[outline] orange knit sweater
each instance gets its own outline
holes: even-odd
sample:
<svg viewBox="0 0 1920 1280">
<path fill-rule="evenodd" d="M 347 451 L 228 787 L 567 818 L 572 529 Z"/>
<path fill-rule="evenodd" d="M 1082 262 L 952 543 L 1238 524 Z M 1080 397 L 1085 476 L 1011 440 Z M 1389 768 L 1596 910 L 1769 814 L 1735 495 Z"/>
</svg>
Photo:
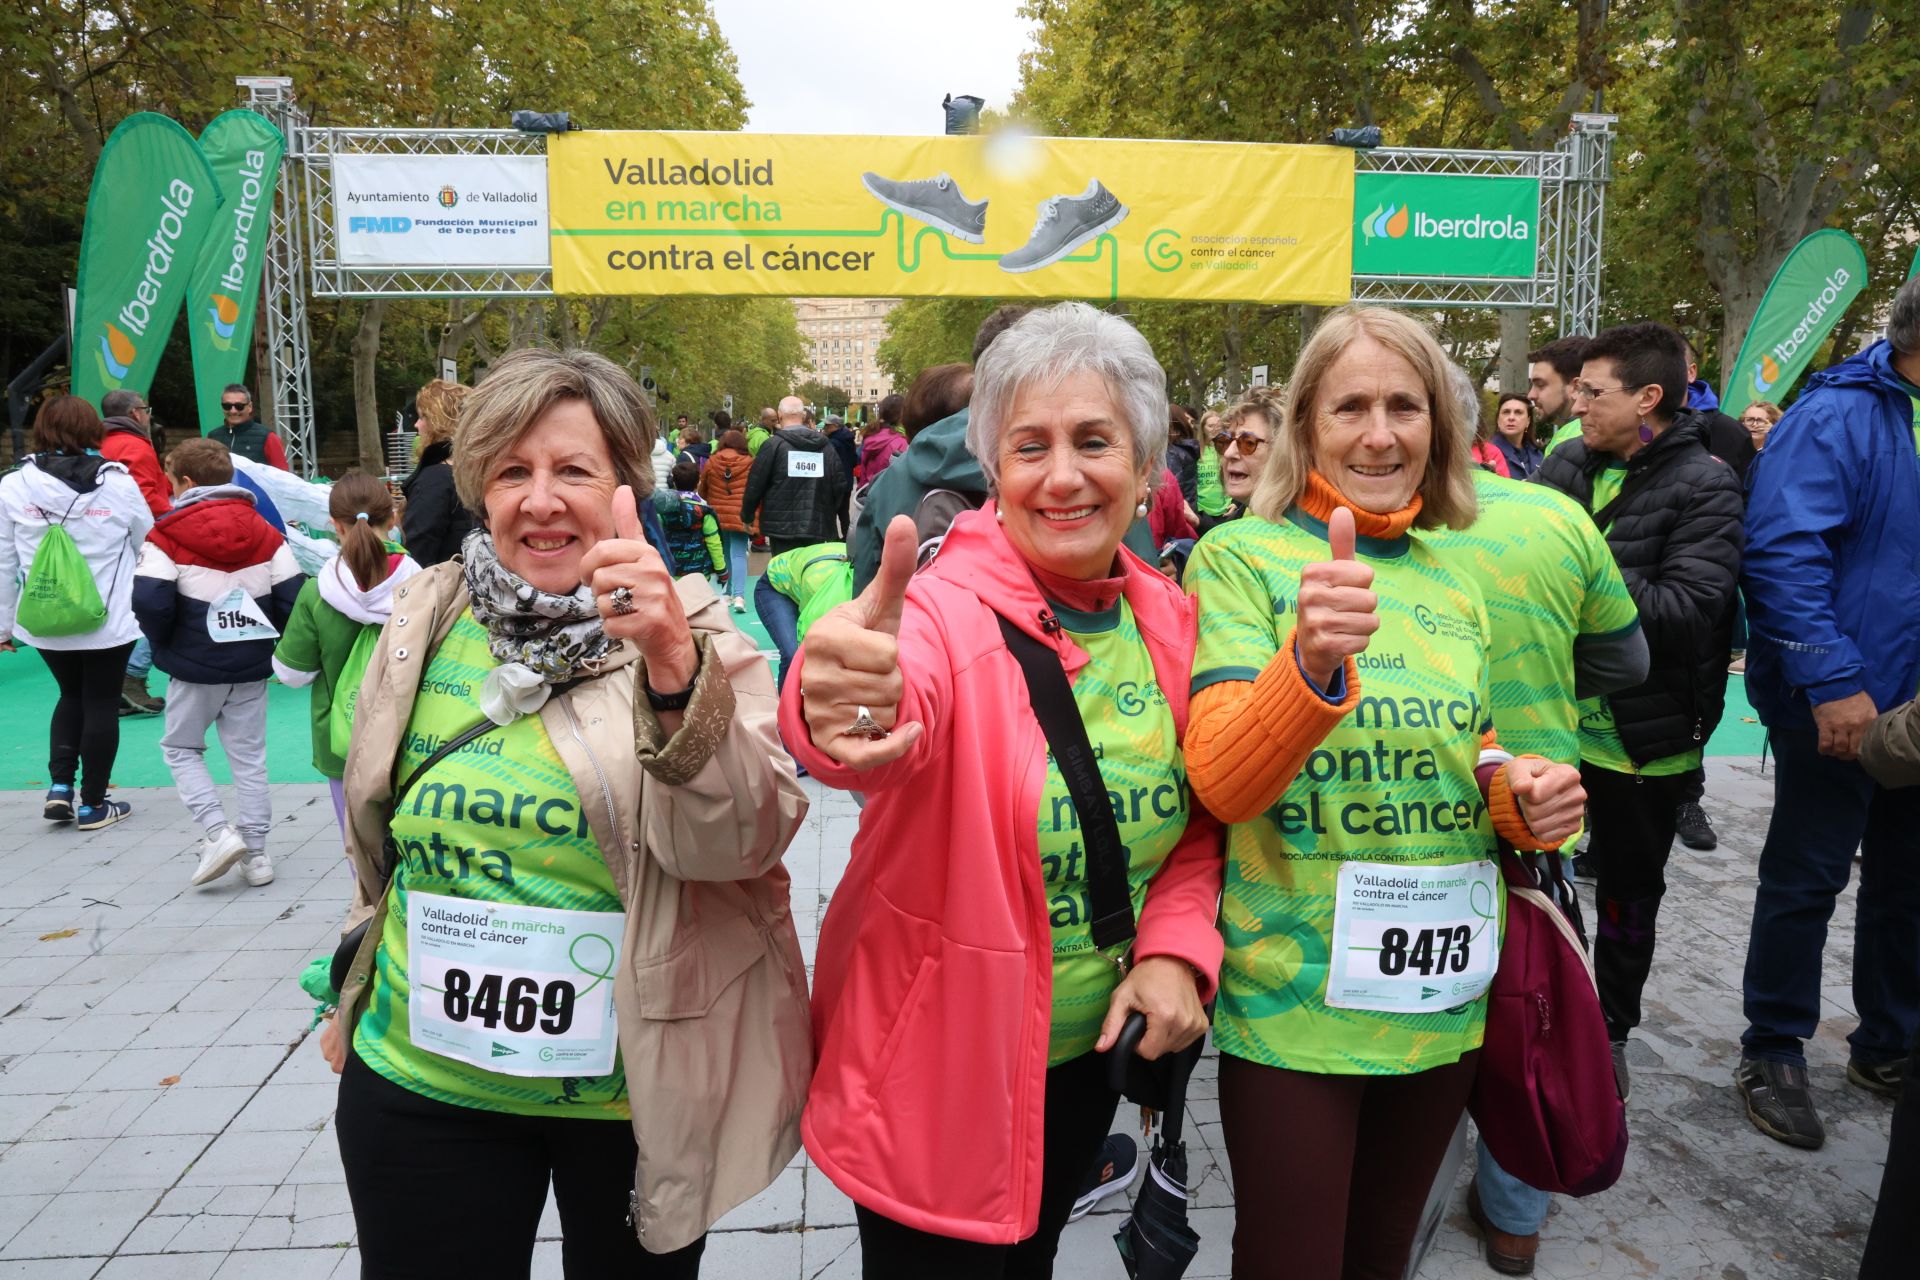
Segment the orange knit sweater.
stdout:
<svg viewBox="0 0 1920 1280">
<path fill-rule="evenodd" d="M 1251 821 L 1279 798 L 1326 735 L 1359 704 L 1360 683 L 1354 659 L 1345 663 L 1345 698 L 1338 704 L 1328 702 L 1302 675 L 1291 631 L 1278 652 L 1254 681 L 1221 681 L 1193 695 L 1185 747 L 1190 783 L 1208 809 L 1226 823 Z M 1307 488 L 1298 501 L 1299 509 L 1325 522 L 1339 505 L 1352 510 L 1358 535 L 1384 539 L 1398 538 L 1410 529 L 1422 506 L 1417 494 L 1407 508 L 1384 514 L 1360 509 L 1317 472 L 1309 472 Z M 1490 780 L 1488 800 L 1495 831 L 1519 848 L 1534 849 L 1540 844 L 1527 827 L 1508 785 L 1506 768 L 1499 769 Z M 1491 731 L 1484 737 L 1482 747 L 1497 746 Z"/>
</svg>

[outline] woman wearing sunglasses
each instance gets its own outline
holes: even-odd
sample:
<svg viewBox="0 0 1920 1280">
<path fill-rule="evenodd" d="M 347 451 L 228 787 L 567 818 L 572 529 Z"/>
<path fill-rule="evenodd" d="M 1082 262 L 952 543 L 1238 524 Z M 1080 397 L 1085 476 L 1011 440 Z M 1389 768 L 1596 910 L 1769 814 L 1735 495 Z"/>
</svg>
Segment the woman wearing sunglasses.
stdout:
<svg viewBox="0 0 1920 1280">
<path fill-rule="evenodd" d="M 1200 527 L 1202 535 L 1210 528 L 1237 519 L 1245 513 L 1264 459 L 1263 451 L 1273 438 L 1282 389 L 1274 387 L 1253 388 L 1221 415 L 1219 428 L 1211 437 L 1210 443 L 1218 458 L 1220 479 L 1229 502 L 1224 512 L 1217 516 L 1201 515 Z"/>
</svg>

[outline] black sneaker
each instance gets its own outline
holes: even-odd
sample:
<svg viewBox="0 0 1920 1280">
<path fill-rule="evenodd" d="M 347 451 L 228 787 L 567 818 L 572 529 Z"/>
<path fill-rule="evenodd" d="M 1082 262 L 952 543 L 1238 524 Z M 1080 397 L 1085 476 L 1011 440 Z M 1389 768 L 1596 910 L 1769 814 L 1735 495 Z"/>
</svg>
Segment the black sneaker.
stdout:
<svg viewBox="0 0 1920 1280">
<path fill-rule="evenodd" d="M 1903 1088 L 1905 1063 L 1904 1059 L 1874 1066 L 1863 1064 L 1856 1058 L 1849 1058 L 1846 1075 L 1847 1080 L 1858 1087 L 1887 1098 L 1898 1099 Z"/>
<path fill-rule="evenodd" d="M 50 787 L 46 795 L 43 808 L 43 819 L 53 822 L 69 822 L 74 820 L 75 812 L 75 795 L 73 786 L 65 784 L 57 784 Z"/>
<path fill-rule="evenodd" d="M 1689 848 L 1700 851 L 1710 851 L 1717 848 L 1717 836 L 1710 820 L 1698 802 L 1688 802 L 1679 806 L 1676 813 L 1676 829 L 1681 842 Z"/>
<path fill-rule="evenodd" d="M 1824 1143 L 1825 1132 L 1811 1097 L 1806 1065 L 1743 1057 L 1736 1071 L 1736 1083 L 1745 1101 L 1748 1117 L 1765 1134 L 1788 1145 L 1809 1150 L 1819 1149 Z"/>
<path fill-rule="evenodd" d="M 1133 1180 L 1139 1165 L 1138 1147 L 1133 1138 L 1125 1133 L 1114 1133 L 1107 1137 L 1071 1211 L 1069 1221 L 1078 1221 L 1092 1211 L 1099 1200 L 1116 1193 L 1125 1191 Z"/>
</svg>

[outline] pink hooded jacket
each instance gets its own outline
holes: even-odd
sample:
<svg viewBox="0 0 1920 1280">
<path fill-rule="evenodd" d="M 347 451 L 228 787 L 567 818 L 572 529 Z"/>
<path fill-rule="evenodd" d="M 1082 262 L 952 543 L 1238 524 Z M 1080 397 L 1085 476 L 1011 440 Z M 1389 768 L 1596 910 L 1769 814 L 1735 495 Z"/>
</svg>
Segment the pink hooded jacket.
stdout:
<svg viewBox="0 0 1920 1280">
<path fill-rule="evenodd" d="M 1089 659 L 1064 633 L 1046 633 L 1039 622 L 1049 607 L 988 506 L 957 518 L 935 562 L 911 581 L 898 639 L 905 690 L 898 717 L 926 728 L 905 758 L 862 774 L 840 767 L 812 745 L 801 711 L 805 647 L 781 702 L 781 732 L 799 760 L 826 785 L 867 793 L 848 869 L 821 925 L 812 1000 L 817 1063 L 801 1131 L 812 1159 L 854 1202 L 916 1229 L 984 1243 L 1015 1243 L 1037 1229 L 1051 999 L 1052 941 L 1038 849 L 1038 810 L 1047 750 L 1020 670 L 999 632 L 996 611 L 1058 650 L 1070 679 Z M 1222 827 L 1195 801 L 1187 832 L 1147 889 L 1135 946 L 1136 959 L 1160 954 L 1185 960 L 1201 974 L 1202 1000 L 1213 996 L 1224 945 L 1215 924 L 1224 871 Z M 1198 616 L 1193 599 L 1124 548 L 1127 598 L 1180 733 L 1184 734 Z"/>
<path fill-rule="evenodd" d="M 857 483 L 871 484 L 909 444 L 906 438 L 897 428 L 883 425 L 868 432 L 861 445 L 860 460 L 856 470 Z"/>
</svg>

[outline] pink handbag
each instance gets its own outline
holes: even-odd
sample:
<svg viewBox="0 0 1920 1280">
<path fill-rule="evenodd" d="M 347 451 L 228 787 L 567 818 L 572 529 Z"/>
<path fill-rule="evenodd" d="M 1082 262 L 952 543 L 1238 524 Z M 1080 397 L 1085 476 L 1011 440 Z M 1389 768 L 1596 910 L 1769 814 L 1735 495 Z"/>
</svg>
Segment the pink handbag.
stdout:
<svg viewBox="0 0 1920 1280">
<path fill-rule="evenodd" d="M 1621 1174 L 1628 1143 L 1625 1106 L 1618 1092 L 1594 973 L 1578 924 L 1578 904 L 1558 856 L 1548 854 L 1527 861 L 1503 845 L 1500 858 L 1508 889 L 1507 921 L 1498 968 L 1489 994 L 1484 1043 L 1469 1109 L 1494 1158 L 1507 1173 L 1538 1190 L 1580 1197 L 1609 1189 Z"/>
</svg>

